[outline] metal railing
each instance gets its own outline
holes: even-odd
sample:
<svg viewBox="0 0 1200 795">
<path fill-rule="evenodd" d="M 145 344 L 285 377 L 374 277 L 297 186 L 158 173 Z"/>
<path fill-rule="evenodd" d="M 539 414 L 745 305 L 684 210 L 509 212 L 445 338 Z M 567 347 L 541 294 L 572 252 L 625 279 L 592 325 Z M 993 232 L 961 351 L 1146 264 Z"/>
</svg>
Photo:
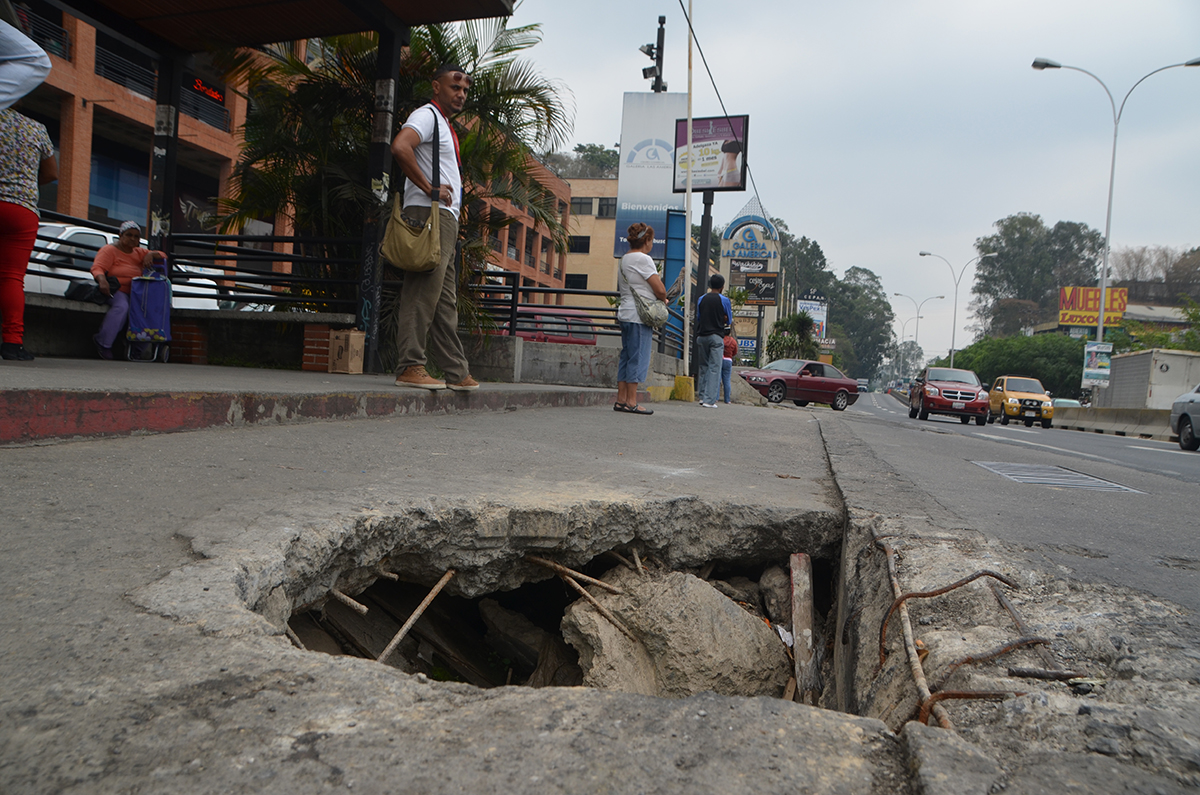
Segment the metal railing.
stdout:
<svg viewBox="0 0 1200 795">
<path fill-rule="evenodd" d="M 186 115 L 199 120 L 224 132 L 230 132 L 230 119 L 228 110 L 224 107 L 195 94 L 185 93 L 181 96 L 180 112 Z"/>
<path fill-rule="evenodd" d="M 361 239 L 176 233 L 170 236 L 173 255 L 169 272 L 175 299 L 212 300 L 212 309 L 353 313 L 358 303 Z M 618 292 L 522 285 L 519 272 L 492 270 L 475 273 L 466 287 L 479 309 L 480 331 L 520 337 L 533 341 L 546 340 L 594 344 L 599 337 L 620 337 L 621 331 L 616 317 Z M 39 233 L 28 272 L 36 277 L 64 281 L 91 281 L 90 269 L 99 247 L 65 242 L 62 238 Z M 673 321 L 655 334 L 658 352 L 680 356 L 682 315 L 671 309 Z M 43 222 L 64 224 L 116 236 L 117 228 L 44 210 Z M 576 302 L 583 297 L 607 299 L 608 306 L 587 305 Z M 291 252 L 272 250 L 279 244 L 289 244 Z M 560 300 L 565 303 L 536 303 L 535 299 Z M 281 264 L 291 269 L 290 274 L 276 270 Z M 60 295 L 63 291 L 50 288 L 42 291 Z"/>
<path fill-rule="evenodd" d="M 157 73 L 97 45 L 95 55 L 95 74 L 125 87 L 151 100 L 156 97 Z"/>
<path fill-rule="evenodd" d="M 66 60 L 71 60 L 71 48 L 69 35 L 64 28 L 30 11 L 23 11 L 19 13 L 28 24 L 27 35 L 48 53 L 62 58 Z"/>
</svg>

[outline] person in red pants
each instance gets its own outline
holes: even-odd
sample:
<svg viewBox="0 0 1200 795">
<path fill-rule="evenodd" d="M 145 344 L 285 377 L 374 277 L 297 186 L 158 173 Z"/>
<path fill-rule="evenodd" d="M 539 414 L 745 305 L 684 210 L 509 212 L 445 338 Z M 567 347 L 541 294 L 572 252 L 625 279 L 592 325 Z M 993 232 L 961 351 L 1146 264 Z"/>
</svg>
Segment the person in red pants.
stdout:
<svg viewBox="0 0 1200 795">
<path fill-rule="evenodd" d="M 0 111 L 0 333 L 2 337 L 0 357 L 7 360 L 30 361 L 35 357 L 23 348 L 25 295 L 24 291 L 24 277 L 36 238 L 39 218 L 37 210 L 38 186 L 58 179 L 58 172 L 52 143 L 45 126 L 8 108 Z"/>
</svg>

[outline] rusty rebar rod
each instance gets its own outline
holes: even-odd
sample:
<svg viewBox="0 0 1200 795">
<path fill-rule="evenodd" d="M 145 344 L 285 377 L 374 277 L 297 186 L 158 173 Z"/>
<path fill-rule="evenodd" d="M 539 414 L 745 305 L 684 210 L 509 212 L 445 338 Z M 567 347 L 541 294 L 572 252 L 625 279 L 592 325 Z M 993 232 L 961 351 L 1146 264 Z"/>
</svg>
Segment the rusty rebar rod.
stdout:
<svg viewBox="0 0 1200 795">
<path fill-rule="evenodd" d="M 906 603 L 901 602 L 900 607 L 901 623 L 906 653 L 912 675 L 918 691 L 919 703 L 924 704 L 931 695 L 920 658 L 916 648 Z M 895 563 L 895 550 L 886 542 L 876 538 L 875 544 L 885 553 L 889 578 L 894 595 L 898 596 L 902 593 Z M 945 708 L 935 702 L 931 707 L 941 727 L 947 729 L 953 729 L 953 725 Z"/>
<path fill-rule="evenodd" d="M 393 572 L 387 571 L 378 566 L 374 572 L 379 576 L 392 581 L 399 581 L 399 575 Z"/>
<path fill-rule="evenodd" d="M 923 724 L 927 722 L 930 712 L 937 709 L 940 701 L 951 699 L 1000 701 L 1006 698 L 1026 695 L 1026 692 L 1012 691 L 942 691 L 931 695 L 922 702 L 917 720 Z"/>
<path fill-rule="evenodd" d="M 1019 649 L 1034 645 L 1050 643 L 1048 639 L 1035 636 L 1030 636 L 1017 639 L 991 650 L 977 654 L 967 655 L 949 665 L 946 670 L 938 686 L 933 688 L 934 692 L 940 691 L 957 670 L 964 665 L 982 663 Z"/>
<path fill-rule="evenodd" d="M 1066 681 L 1084 676 L 1078 672 L 1061 670 L 1052 670 L 1032 668 L 1007 668 L 1007 676 L 1021 678 L 1029 678 L 1054 681 Z"/>
<path fill-rule="evenodd" d="M 916 598 L 930 598 L 941 595 L 970 583 L 975 580 L 985 576 L 993 578 L 1015 589 L 1019 587 L 1016 583 L 1000 574 L 987 570 L 979 570 L 970 575 L 942 588 L 927 591 L 906 593 L 897 597 L 885 616 L 881 625 L 880 632 L 879 654 L 881 667 L 886 662 L 886 634 L 888 623 L 893 613 L 909 599 Z"/>
<path fill-rule="evenodd" d="M 1033 634 L 1007 595 L 994 583 L 989 583 L 992 592 L 999 603 L 1013 619 L 1019 633 L 1023 636 L 1028 636 Z M 1048 644 L 1036 646 L 1035 651 L 1042 660 L 1046 670 L 1062 670 L 1062 666 L 1058 662 Z"/>
<path fill-rule="evenodd" d="M 625 557 L 613 550 L 608 550 L 606 553 L 615 558 L 629 569 L 636 571 L 635 565 Z"/>
<path fill-rule="evenodd" d="M 526 560 L 548 568 L 565 577 L 586 582 L 604 589 L 620 596 L 623 592 L 619 588 L 608 583 L 573 570 L 555 562 L 531 555 L 525 555 Z"/>
<path fill-rule="evenodd" d="M 636 548 L 630 549 L 637 570 L 640 575 L 645 576 L 646 574 L 638 552 Z"/>
<path fill-rule="evenodd" d="M 307 651 L 306 647 L 290 625 L 285 624 L 285 634 L 294 645 L 301 650 Z"/>
<path fill-rule="evenodd" d="M 366 615 L 369 611 L 367 607 L 335 588 L 331 588 L 329 593 L 339 601 L 357 612 L 361 615 Z"/>
<path fill-rule="evenodd" d="M 437 582 L 429 593 L 409 617 L 378 657 L 376 662 L 383 662 L 400 643 L 436 596 L 445 586 L 456 573 L 454 569 L 448 569 L 441 579 Z"/>
<path fill-rule="evenodd" d="M 636 642 L 636 638 L 632 634 L 609 610 L 602 605 L 575 580 L 571 577 L 565 574 L 558 575 L 573 588 L 596 609 L 599 613 L 630 639 Z"/>
</svg>

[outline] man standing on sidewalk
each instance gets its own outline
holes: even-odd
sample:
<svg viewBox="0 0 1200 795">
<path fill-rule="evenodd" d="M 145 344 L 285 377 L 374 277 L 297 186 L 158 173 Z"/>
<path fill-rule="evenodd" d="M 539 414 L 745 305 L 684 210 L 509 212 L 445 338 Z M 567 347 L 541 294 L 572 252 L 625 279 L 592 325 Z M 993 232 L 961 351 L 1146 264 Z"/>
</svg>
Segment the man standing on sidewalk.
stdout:
<svg viewBox="0 0 1200 795">
<path fill-rule="evenodd" d="M 697 310 L 697 338 L 698 362 L 699 402 L 703 407 L 717 408 L 725 330 L 730 322 L 732 308 L 728 308 L 728 299 L 721 294 L 726 280 L 717 272 L 709 278 L 709 291 L 699 300 Z"/>
<path fill-rule="evenodd" d="M 462 111 L 472 80 L 459 65 L 444 65 L 435 72 L 432 82 L 433 100 L 412 113 L 392 143 L 392 152 L 407 179 L 402 200 L 404 216 L 422 224 L 428 221 L 434 196 L 432 183 L 433 157 L 439 157 L 439 203 L 442 262 L 427 273 L 404 272 L 398 309 L 397 328 L 398 367 L 397 386 L 464 391 L 476 390 L 480 385 L 470 376 L 466 356 L 457 332 L 458 320 L 456 303 L 457 269 L 454 261 L 462 199 L 462 180 L 458 138 L 446 115 Z M 426 372 L 426 343 L 433 358 L 446 375 L 446 381 L 433 378 Z M 433 152 L 433 130 L 438 128 L 439 152 Z"/>
</svg>

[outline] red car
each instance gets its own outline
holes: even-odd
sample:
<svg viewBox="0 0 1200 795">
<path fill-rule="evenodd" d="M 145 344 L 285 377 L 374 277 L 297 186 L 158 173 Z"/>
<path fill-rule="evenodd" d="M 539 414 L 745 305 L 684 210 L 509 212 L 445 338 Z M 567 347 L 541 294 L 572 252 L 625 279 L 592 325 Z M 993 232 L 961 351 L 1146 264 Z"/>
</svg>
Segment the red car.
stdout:
<svg viewBox="0 0 1200 795">
<path fill-rule="evenodd" d="M 910 387 L 909 400 L 909 417 L 927 420 L 930 414 L 957 416 L 963 424 L 969 423 L 973 417 L 977 425 L 982 426 L 986 424 L 989 410 L 988 391 L 973 371 L 940 367 L 928 367 L 920 373 Z"/>
<path fill-rule="evenodd" d="M 842 411 L 858 399 L 858 385 L 855 379 L 849 378 L 832 365 L 814 361 L 791 359 L 781 359 L 772 362 L 761 369 L 740 371 L 740 375 L 772 403 L 779 403 L 786 399 L 792 399 L 797 406 L 807 406 L 810 402 L 828 404 L 836 411 Z"/>
</svg>

